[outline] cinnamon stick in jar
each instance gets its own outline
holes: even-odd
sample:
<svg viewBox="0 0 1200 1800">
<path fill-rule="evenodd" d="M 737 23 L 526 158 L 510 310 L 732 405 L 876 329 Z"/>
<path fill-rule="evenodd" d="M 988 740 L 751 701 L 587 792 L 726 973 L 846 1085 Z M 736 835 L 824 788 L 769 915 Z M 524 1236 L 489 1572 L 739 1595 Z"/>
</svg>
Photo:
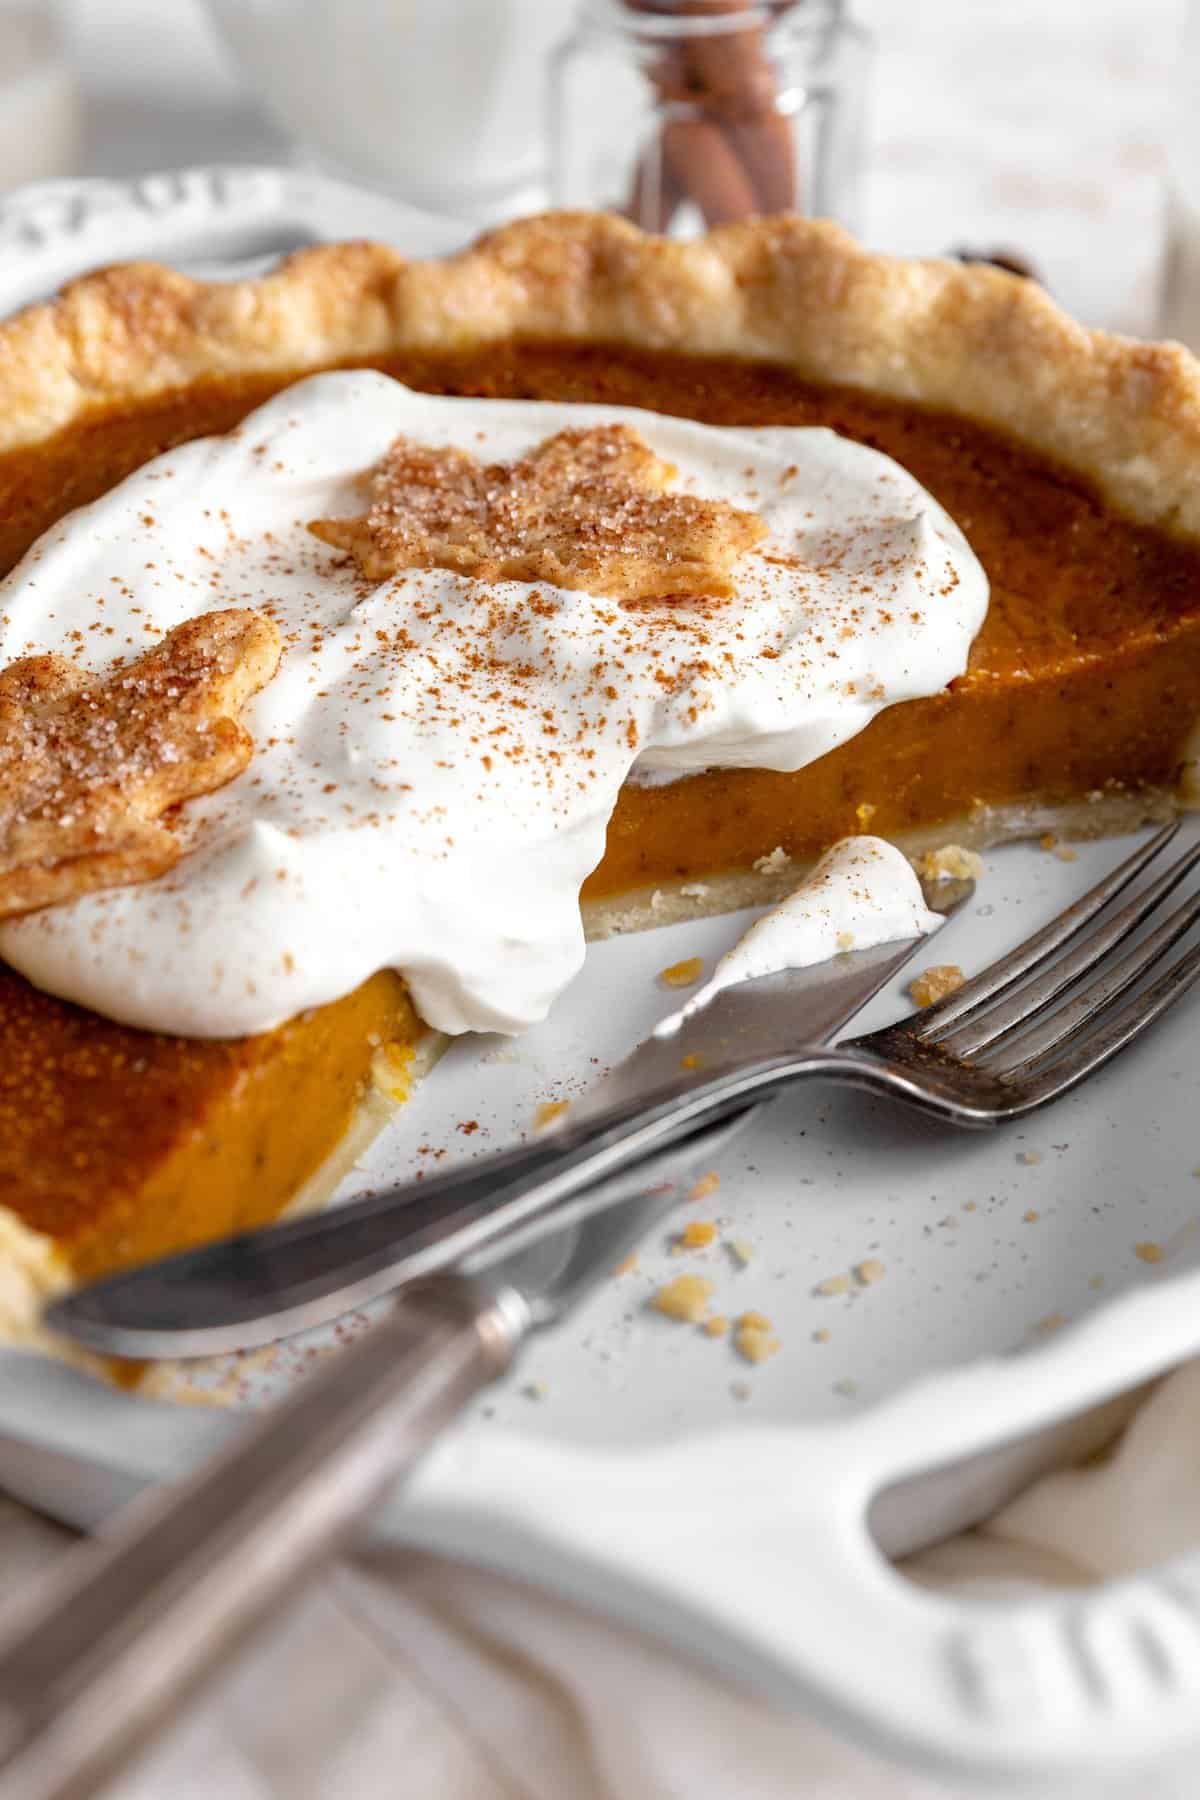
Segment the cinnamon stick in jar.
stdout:
<svg viewBox="0 0 1200 1800">
<path fill-rule="evenodd" d="M 721 20 L 725 29 L 679 36 L 664 47 L 649 72 L 658 109 L 664 116 L 655 141 L 645 150 L 626 211 L 649 229 L 665 231 L 679 206 L 691 200 L 709 227 L 755 214 L 792 209 L 797 203 L 795 134 L 790 120 L 779 111 L 778 82 L 768 51 L 763 0 L 624 0 L 632 11 L 667 17 Z"/>
</svg>

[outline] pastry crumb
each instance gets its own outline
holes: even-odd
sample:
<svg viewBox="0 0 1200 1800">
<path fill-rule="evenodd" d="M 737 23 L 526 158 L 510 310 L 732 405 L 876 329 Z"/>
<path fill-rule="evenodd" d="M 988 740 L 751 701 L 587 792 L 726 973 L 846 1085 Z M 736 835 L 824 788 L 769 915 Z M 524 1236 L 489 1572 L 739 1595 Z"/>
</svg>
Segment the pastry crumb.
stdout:
<svg viewBox="0 0 1200 1800">
<path fill-rule="evenodd" d="M 697 1201 L 715 1193 L 720 1186 L 720 1175 L 715 1171 L 709 1171 L 698 1179 L 691 1189 L 688 1195 L 689 1201 Z"/>
<path fill-rule="evenodd" d="M 694 985 L 699 979 L 703 970 L 703 959 L 698 955 L 682 960 L 661 970 L 657 979 L 664 985 L 673 988 L 681 988 Z"/>
<path fill-rule="evenodd" d="M 534 1120 L 535 1129 L 543 1130 L 563 1117 L 569 1108 L 570 1100 L 561 1099 L 553 1101 L 540 1102 L 535 1111 Z"/>
<path fill-rule="evenodd" d="M 874 803 L 862 802 L 856 808 L 855 816 L 857 825 L 860 832 L 866 832 L 878 809 Z"/>
<path fill-rule="evenodd" d="M 1040 836 L 1039 840 L 1039 847 L 1044 851 L 1048 852 L 1054 850 L 1058 844 L 1058 839 L 1057 834 L 1047 831 Z"/>
<path fill-rule="evenodd" d="M 848 1293 L 850 1286 L 849 1277 L 845 1274 L 837 1274 L 823 1278 L 817 1283 L 814 1291 L 818 1295 L 824 1297 L 831 1297 Z"/>
<path fill-rule="evenodd" d="M 680 1322 L 699 1323 L 703 1319 L 715 1285 L 710 1279 L 693 1274 L 683 1274 L 666 1283 L 655 1292 L 650 1302 L 653 1308 L 667 1317 Z"/>
<path fill-rule="evenodd" d="M 792 857 L 780 846 L 776 846 L 770 853 L 756 859 L 753 865 L 754 871 L 763 874 L 771 874 L 780 873 L 791 867 Z"/>
<path fill-rule="evenodd" d="M 831 1336 L 830 1331 L 826 1328 L 822 1327 L 814 1330 L 811 1335 L 812 1341 L 818 1343 L 825 1343 L 829 1341 Z"/>
<path fill-rule="evenodd" d="M 1066 863 L 1072 863 L 1078 860 L 1078 853 L 1073 847 L 1060 845 L 1055 849 L 1054 854 L 1057 860 Z"/>
<path fill-rule="evenodd" d="M 684 1228 L 676 1237 L 674 1247 L 680 1251 L 706 1248 L 714 1242 L 718 1234 L 718 1229 L 715 1223 L 710 1221 L 689 1221 Z"/>
<path fill-rule="evenodd" d="M 725 1315 L 715 1314 L 703 1321 L 701 1328 L 704 1334 L 709 1337 L 718 1338 L 727 1334 L 729 1327 L 729 1320 Z"/>
<path fill-rule="evenodd" d="M 680 1059 L 680 1068 L 686 1070 L 694 1070 L 701 1066 L 701 1057 L 695 1053 L 688 1053 Z"/>
<path fill-rule="evenodd" d="M 370 473 L 366 511 L 356 517 L 309 521 L 315 536 L 352 556 L 369 582 L 378 582 L 407 569 L 444 568 L 484 582 L 545 582 L 630 603 L 687 594 L 723 598 L 735 592 L 733 571 L 740 557 L 767 534 L 763 520 L 724 501 L 668 490 L 676 469 L 659 457 L 630 425 L 617 423 L 559 431 L 511 463 L 481 463 L 474 455 L 452 446 L 429 446 L 400 435 Z"/>
<path fill-rule="evenodd" d="M 752 1391 L 749 1384 L 741 1379 L 730 1383 L 730 1394 L 735 1400 L 744 1401 L 749 1399 Z"/>
<path fill-rule="evenodd" d="M 977 1211 L 977 1201 L 970 1200 L 962 1203 L 962 1210 L 969 1213 Z"/>
<path fill-rule="evenodd" d="M 860 1285 L 867 1286 L 874 1284 L 881 1280 L 886 1272 L 884 1264 L 879 1259 L 869 1258 L 856 1265 L 853 1272 Z"/>
<path fill-rule="evenodd" d="M 1164 1260 L 1166 1252 L 1160 1244 L 1152 1241 L 1143 1241 L 1134 1245 L 1134 1252 L 1138 1259 L 1149 1264 L 1157 1264 Z"/>
<path fill-rule="evenodd" d="M 730 1255 L 738 1266 L 743 1267 L 748 1266 L 754 1255 L 753 1247 L 744 1239 L 732 1239 L 727 1241 L 727 1248 Z"/>
<path fill-rule="evenodd" d="M 1060 1312 L 1055 1312 L 1044 1317 L 1038 1321 L 1037 1329 L 1046 1333 L 1050 1333 L 1059 1330 L 1068 1323 L 1067 1316 Z"/>
<path fill-rule="evenodd" d="M 950 964 L 931 966 L 912 978 L 908 985 L 908 993 L 917 1006 L 923 1008 L 955 992 L 964 985 L 965 977 L 961 966 Z"/>
<path fill-rule="evenodd" d="M 689 899 L 699 899 L 707 895 L 709 891 L 707 884 L 700 882 L 683 884 L 680 889 L 681 897 Z"/>
<path fill-rule="evenodd" d="M 780 1345 L 770 1321 L 765 1315 L 755 1311 L 748 1311 L 737 1319 L 734 1337 L 734 1346 L 738 1354 L 745 1360 L 753 1364 L 760 1363 L 778 1352 Z"/>
<path fill-rule="evenodd" d="M 614 1278 L 622 1278 L 637 1271 L 638 1267 L 638 1258 L 636 1253 L 631 1252 L 613 1269 Z"/>
<path fill-rule="evenodd" d="M 836 939 L 836 946 L 839 951 L 847 951 L 853 948 L 855 941 L 854 933 L 846 929 L 838 933 Z"/>
<path fill-rule="evenodd" d="M 1038 1222 L 1041 1216 L 1040 1212 L 1036 1209 L 1031 1208 L 1026 1210 L 1022 1216 L 1025 1223 L 1033 1223 Z"/>
<path fill-rule="evenodd" d="M 916 858 L 914 866 L 919 877 L 929 881 L 956 879 L 980 879 L 984 873 L 983 859 L 978 853 L 955 844 L 948 844 L 922 853 Z"/>
<path fill-rule="evenodd" d="M 1018 1153 L 1016 1160 L 1024 1165 L 1031 1166 L 1041 1163 L 1043 1159 L 1042 1152 L 1034 1149 L 1030 1149 Z"/>
</svg>

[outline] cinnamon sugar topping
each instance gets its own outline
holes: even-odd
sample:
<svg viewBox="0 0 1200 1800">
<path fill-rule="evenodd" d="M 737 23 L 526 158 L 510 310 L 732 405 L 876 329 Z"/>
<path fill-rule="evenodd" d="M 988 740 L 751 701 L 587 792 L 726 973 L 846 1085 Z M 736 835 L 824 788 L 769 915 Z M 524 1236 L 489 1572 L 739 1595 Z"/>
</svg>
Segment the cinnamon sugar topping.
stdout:
<svg viewBox="0 0 1200 1800">
<path fill-rule="evenodd" d="M 203 614 L 181 624 L 139 659 L 97 680 L 60 655 L 21 658 L 0 671 L 0 917 L 8 917 L 104 888 L 146 881 L 168 870 L 182 855 L 182 845 L 160 818 L 170 807 L 226 784 L 250 762 L 253 741 L 235 717 L 247 700 L 270 680 L 279 664 L 280 636 L 274 623 L 259 612 L 237 609 Z"/>
<path fill-rule="evenodd" d="M 677 469 L 656 455 L 631 426 L 615 425 L 559 431 L 516 462 L 486 464 L 456 447 L 431 448 L 400 436 L 368 477 L 371 500 L 367 513 L 347 519 L 317 519 L 310 528 L 321 539 L 352 554 L 366 578 L 377 581 L 409 568 L 444 568 L 485 580 L 547 581 L 563 589 L 584 589 L 628 602 L 682 595 L 724 598 L 732 593 L 731 571 L 737 558 L 766 535 L 762 520 L 725 502 L 666 492 Z"/>
</svg>

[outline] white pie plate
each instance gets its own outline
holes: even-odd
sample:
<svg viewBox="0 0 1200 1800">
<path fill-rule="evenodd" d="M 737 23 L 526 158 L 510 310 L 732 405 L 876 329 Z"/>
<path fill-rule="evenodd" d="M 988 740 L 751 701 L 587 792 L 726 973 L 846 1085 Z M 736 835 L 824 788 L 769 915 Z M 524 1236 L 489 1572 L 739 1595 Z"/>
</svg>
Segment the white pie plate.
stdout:
<svg viewBox="0 0 1200 1800">
<path fill-rule="evenodd" d="M 916 1764 L 1018 1779 L 1145 1764 L 1200 1737 L 1200 1554 L 1110 1587 L 983 1609 L 909 1586 L 886 1560 L 983 1516 L 1038 1470 L 1094 1447 L 1112 1423 L 1088 1411 L 1200 1349 L 1200 1147 L 1194 1122 L 1200 1097 L 1194 1042 L 1197 997 L 1082 1091 L 1025 1124 L 988 1135 L 952 1134 L 860 1096 L 812 1089 L 785 1097 L 723 1161 L 720 1188 L 685 1211 L 722 1222 L 723 1243 L 679 1262 L 662 1233 L 575 1318 L 533 1347 L 519 1370 L 449 1434 L 374 1525 L 385 1538 L 442 1550 L 554 1588 L 670 1640 L 734 1677 Z M 718 954 L 746 920 L 692 922 L 591 946 L 584 971 L 546 1024 L 515 1045 L 477 1038 L 458 1043 L 345 1186 L 345 1194 L 505 1143 L 529 1128 L 537 1103 L 576 1091 L 634 1043 L 671 1001 L 655 974 L 686 956 Z M 233 1428 L 229 1412 L 193 1404 L 198 1391 L 250 1404 L 280 1392 L 314 1354 L 334 1348 L 346 1328 L 195 1375 L 174 1405 L 102 1387 L 59 1364 L 13 1351 L 0 1352 L 0 1480 L 12 1493 L 74 1524 L 93 1525 L 144 1484 L 181 1474 Z M 973 907 L 925 958 L 977 968 L 1033 929 L 1118 857 L 1122 846 L 1081 846 L 1073 862 L 1028 845 L 993 853 Z M 722 1311 L 766 1311 L 782 1339 L 779 1355 L 752 1371 L 721 1341 L 664 1320 L 645 1305 L 656 1284 L 686 1267 L 712 1276 Z M 816 1284 L 873 1258 L 883 1278 L 829 1298 Z M 52 277 L 31 250 L 25 269 L 30 294 L 66 274 L 61 243 Z M 899 983 L 862 1016 L 864 1028 L 904 1008 Z M 204 171 L 180 179 L 186 193 L 237 189 Z M 400 220 L 391 235 L 415 251 L 430 243 Z M 751 1246 L 748 1266 L 736 1267 L 727 1239 Z M 1136 1244 L 1162 1245 L 1161 1263 L 1139 1260 Z M 349 227 L 337 206 L 320 234 Z M 132 227 L 103 253 L 124 252 Z"/>
</svg>

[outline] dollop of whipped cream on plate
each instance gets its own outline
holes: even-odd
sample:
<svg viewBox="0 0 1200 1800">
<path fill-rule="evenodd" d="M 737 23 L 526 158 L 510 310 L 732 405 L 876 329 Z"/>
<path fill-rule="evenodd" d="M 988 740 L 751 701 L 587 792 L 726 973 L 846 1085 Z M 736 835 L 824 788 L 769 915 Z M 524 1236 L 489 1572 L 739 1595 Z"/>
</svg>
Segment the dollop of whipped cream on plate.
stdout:
<svg viewBox="0 0 1200 1800">
<path fill-rule="evenodd" d="M 376 372 L 338 372 L 305 380 L 260 407 L 232 434 L 175 448 L 51 530 L 0 587 L 0 664 L 34 651 L 59 651 L 98 671 L 145 648 L 184 619 L 220 606 L 259 607 L 278 623 L 285 642 L 280 671 L 242 714 L 257 747 L 245 774 L 182 812 L 189 852 L 164 878 L 36 912 L 0 927 L 0 955 L 41 987 L 131 1025 L 216 1038 L 260 1031 L 347 993 L 379 968 L 400 969 L 424 1018 L 439 1029 L 517 1031 L 540 1019 L 583 961 L 579 887 L 602 857 L 609 815 L 630 772 L 679 776 L 720 765 L 795 771 L 855 735 L 886 705 L 937 692 L 962 671 L 987 607 L 987 579 L 957 525 L 893 460 L 822 428 L 719 429 L 627 408 L 426 396 Z M 558 430 L 625 421 L 678 470 L 676 488 L 757 512 L 768 535 L 738 562 L 732 599 L 623 606 L 601 595 L 509 580 L 488 585 L 445 569 L 407 570 L 375 584 L 307 529 L 314 519 L 362 512 L 361 478 L 399 435 L 492 460 L 518 459 Z"/>
<path fill-rule="evenodd" d="M 919 880 L 905 857 L 897 848 L 879 837 L 863 835 L 841 840 L 829 849 L 793 893 L 759 918 L 717 963 L 711 979 L 655 1028 L 655 1036 L 668 1037 L 723 990 L 750 979 L 821 964 L 838 954 L 931 934 L 945 922 L 943 916 L 927 907 Z"/>
</svg>

